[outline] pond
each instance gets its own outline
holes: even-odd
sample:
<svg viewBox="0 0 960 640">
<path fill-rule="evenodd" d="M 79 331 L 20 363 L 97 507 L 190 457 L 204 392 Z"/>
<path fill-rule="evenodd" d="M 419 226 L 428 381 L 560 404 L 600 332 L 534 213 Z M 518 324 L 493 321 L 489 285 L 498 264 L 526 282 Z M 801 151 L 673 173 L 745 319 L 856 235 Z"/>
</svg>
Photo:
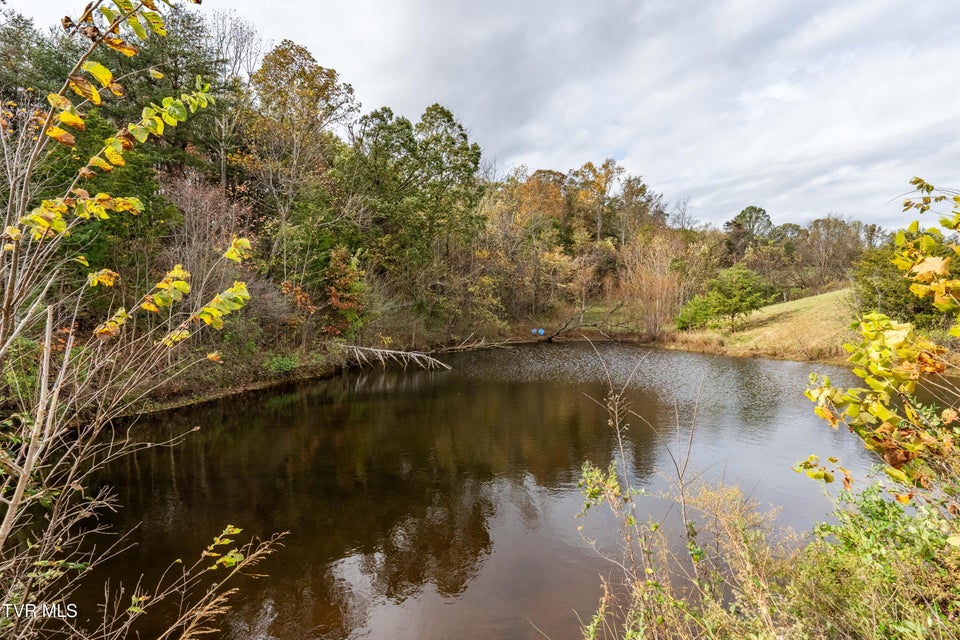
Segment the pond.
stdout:
<svg viewBox="0 0 960 640">
<path fill-rule="evenodd" d="M 839 456 L 861 478 L 874 460 L 851 433 L 831 430 L 815 416 L 803 393 L 809 371 L 820 370 L 843 382 L 844 370 L 803 363 L 729 358 L 620 345 L 561 344 L 542 344 L 445 356 L 453 371 L 385 370 L 363 371 L 285 391 L 225 401 L 139 423 L 136 431 L 156 440 L 200 426 L 180 447 L 147 449 L 110 468 L 103 481 L 116 487 L 123 508 L 111 520 L 120 530 L 140 524 L 131 539 L 138 545 L 107 568 L 111 579 L 133 584 L 141 572 L 154 577 L 173 559 L 195 557 L 228 522 L 260 536 L 290 530 L 284 548 L 261 565 L 268 578 L 245 582 L 223 624 L 222 638 L 248 639 L 435 638 L 578 638 L 578 617 L 588 619 L 600 596 L 600 574 L 608 575 L 612 567 L 587 546 L 577 529 L 583 501 L 577 483 L 584 460 L 605 466 L 616 454 L 616 438 L 600 405 L 610 380 L 632 403 L 625 448 L 633 481 L 655 493 L 668 488 L 673 470 L 667 449 L 683 450 L 695 416 L 691 467 L 710 481 L 734 482 L 764 506 L 781 506 L 777 523 L 804 530 L 827 517 L 831 504 L 819 485 L 789 468 L 810 454 Z M 591 514 L 586 519 L 590 534 L 602 538 L 609 524 Z M 649 498 L 651 513 L 663 508 L 663 501 Z M 80 610 L 94 612 L 93 601 Z"/>
</svg>

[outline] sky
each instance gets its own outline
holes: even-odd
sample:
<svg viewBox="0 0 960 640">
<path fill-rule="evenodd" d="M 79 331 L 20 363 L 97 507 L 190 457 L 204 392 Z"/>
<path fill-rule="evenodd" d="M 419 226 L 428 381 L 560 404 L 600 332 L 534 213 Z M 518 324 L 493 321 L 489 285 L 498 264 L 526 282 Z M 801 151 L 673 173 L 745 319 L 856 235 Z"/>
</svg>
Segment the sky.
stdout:
<svg viewBox="0 0 960 640">
<path fill-rule="evenodd" d="M 479 144 L 494 175 L 503 176 L 517 165 L 566 171 L 611 157 L 673 203 L 688 199 L 688 211 L 695 219 L 720 225 L 749 204 L 766 208 L 774 223 L 804 222 L 830 213 L 894 228 L 910 221 L 899 205 L 913 175 L 945 187 L 960 188 L 960 2 L 949 0 L 829 0 L 632 0 L 327 0 L 204 0 L 198 12 L 233 11 L 255 24 L 266 42 L 276 44 L 286 37 L 309 48 L 320 65 L 336 69 L 343 80 L 352 84 L 365 113 L 385 105 L 415 121 L 427 106 L 437 101 L 452 110 Z M 7 4 L 43 26 L 56 24 L 65 13 L 77 17 L 84 0 L 8 0 Z"/>
</svg>

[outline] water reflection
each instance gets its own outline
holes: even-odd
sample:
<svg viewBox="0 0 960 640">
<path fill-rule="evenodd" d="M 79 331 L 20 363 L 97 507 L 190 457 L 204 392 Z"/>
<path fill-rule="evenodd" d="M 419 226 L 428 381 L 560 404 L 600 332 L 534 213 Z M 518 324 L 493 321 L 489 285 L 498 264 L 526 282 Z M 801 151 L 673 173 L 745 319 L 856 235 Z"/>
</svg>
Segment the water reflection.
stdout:
<svg viewBox="0 0 960 640">
<path fill-rule="evenodd" d="M 138 427 L 155 440 L 201 425 L 182 447 L 147 450 L 112 468 L 104 481 L 118 487 L 124 509 L 116 518 L 120 527 L 144 523 L 135 535 L 140 546 L 108 571 L 134 581 L 141 570 L 154 575 L 172 558 L 193 556 L 228 522 L 262 536 L 278 530 L 291 530 L 285 549 L 265 564 L 268 580 L 245 585 L 223 635 L 228 638 L 462 637 L 539 638 L 531 622 L 553 638 L 576 635 L 575 609 L 588 614 L 599 596 L 597 574 L 607 568 L 580 540 L 573 517 L 582 504 L 576 484 L 584 459 L 605 465 L 617 446 L 600 406 L 607 380 L 626 386 L 635 417 L 626 443 L 635 482 L 658 489 L 668 462 L 663 439 L 684 438 L 690 415 L 699 414 L 693 465 L 754 488 L 762 501 L 790 504 L 784 521 L 806 527 L 827 508 L 814 485 L 790 472 L 789 465 L 810 453 L 840 453 L 855 470 L 869 461 L 853 438 L 821 428 L 801 394 L 809 366 L 642 350 L 614 345 L 598 346 L 607 368 L 588 345 L 546 346 L 457 355 L 452 372 L 370 371 L 279 393 L 212 405 Z"/>
</svg>

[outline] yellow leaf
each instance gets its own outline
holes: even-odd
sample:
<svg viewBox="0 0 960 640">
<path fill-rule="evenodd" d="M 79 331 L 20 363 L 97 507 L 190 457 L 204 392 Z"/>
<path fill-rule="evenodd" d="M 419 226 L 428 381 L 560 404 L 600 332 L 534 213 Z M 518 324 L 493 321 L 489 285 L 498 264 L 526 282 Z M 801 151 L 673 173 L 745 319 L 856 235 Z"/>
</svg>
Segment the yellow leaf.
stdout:
<svg viewBox="0 0 960 640">
<path fill-rule="evenodd" d="M 219 353 L 215 351 L 206 355 L 206 358 L 211 361 L 217 363 L 222 364 L 222 359 Z"/>
<path fill-rule="evenodd" d="M 120 38 L 115 36 L 105 35 L 103 38 L 103 42 L 109 47 L 129 57 L 135 56 L 140 51 L 134 46 L 129 44 Z"/>
<path fill-rule="evenodd" d="M 74 257 L 73 261 L 78 263 L 84 266 L 89 267 L 89 263 L 85 256 L 81 255 Z"/>
<path fill-rule="evenodd" d="M 931 256 L 927 256 L 921 262 L 917 264 L 911 269 L 911 273 L 915 274 L 914 279 L 921 282 L 930 282 L 935 279 L 935 276 L 944 276 L 949 275 L 949 270 L 951 258 L 946 258 Z"/>
<path fill-rule="evenodd" d="M 57 117 L 60 122 L 77 130 L 84 131 L 85 129 L 85 123 L 83 119 L 74 112 L 68 111 L 61 111 Z"/>
<path fill-rule="evenodd" d="M 95 105 L 101 105 L 101 98 L 99 93 L 95 87 L 87 80 L 81 76 L 71 74 L 68 78 L 68 86 L 76 93 L 82 97 L 90 101 Z"/>
<path fill-rule="evenodd" d="M 105 172 L 109 172 L 113 170 L 113 168 L 108 162 L 98 155 L 90 158 L 88 165 L 98 168 Z"/>
<path fill-rule="evenodd" d="M 46 129 L 46 134 L 55 140 L 59 143 L 71 148 L 75 146 L 75 139 L 72 134 L 56 126 L 51 126 Z"/>
<path fill-rule="evenodd" d="M 164 74 L 157 70 L 153 68 L 149 68 L 149 74 L 152 78 L 157 79 L 162 79 L 164 76 Z"/>
<path fill-rule="evenodd" d="M 98 271 L 88 274 L 88 283 L 91 287 L 95 287 L 99 284 L 103 284 L 104 286 L 111 287 L 115 284 L 117 278 L 120 278 L 118 273 L 108 269 L 102 269 Z"/>
<path fill-rule="evenodd" d="M 223 257 L 234 262 L 239 263 L 243 260 L 251 257 L 252 253 L 251 242 L 247 239 L 234 236 L 231 241 L 231 245 L 223 255 Z"/>
<path fill-rule="evenodd" d="M 930 293 L 931 289 L 929 285 L 918 283 L 914 283 L 910 285 L 909 290 L 915 295 L 920 298 L 926 297 Z"/>
<path fill-rule="evenodd" d="M 115 83 L 111 83 L 109 86 L 110 91 L 115 95 L 119 97 L 125 95 L 125 90 L 121 84 Z"/>
<path fill-rule="evenodd" d="M 184 280 L 189 279 L 192 275 L 186 270 L 185 270 L 181 264 L 176 264 L 173 269 L 168 272 L 167 276 L 173 279 L 177 279 Z"/>
<path fill-rule="evenodd" d="M 138 198 L 113 198 L 111 205 L 113 210 L 119 212 L 129 212 L 135 215 L 139 214 L 144 208 L 144 206 Z"/>
<path fill-rule="evenodd" d="M 165 37 L 167 33 L 162 19 L 159 14 L 152 12 L 144 12 L 143 15 L 151 28 L 156 34 L 162 37 Z"/>
<path fill-rule="evenodd" d="M 95 330 L 95 335 L 103 338 L 112 337 L 118 334 L 120 330 L 119 326 L 114 323 L 108 322 L 98 326 Z"/>
<path fill-rule="evenodd" d="M 186 330 L 177 330 L 168 334 L 161 340 L 164 345 L 168 347 L 173 347 L 177 343 L 190 337 L 190 332 Z"/>
<path fill-rule="evenodd" d="M 125 162 L 123 158 L 121 153 L 115 149 L 111 147 L 106 147 L 104 150 L 104 154 L 109 161 L 114 165 L 119 166 L 124 166 Z"/>
<path fill-rule="evenodd" d="M 69 99 L 61 95 L 52 93 L 47 95 L 47 99 L 51 106 L 58 109 L 64 110 L 72 108 L 72 104 Z"/>
<path fill-rule="evenodd" d="M 94 332 L 98 337 L 105 338 L 112 337 L 116 335 L 120 332 L 120 328 L 125 324 L 129 316 L 124 308 L 119 308 L 111 319 L 99 325 Z"/>
<path fill-rule="evenodd" d="M 158 313 L 159 309 L 153 302 L 145 301 L 139 306 L 143 309 L 150 312 Z"/>
</svg>

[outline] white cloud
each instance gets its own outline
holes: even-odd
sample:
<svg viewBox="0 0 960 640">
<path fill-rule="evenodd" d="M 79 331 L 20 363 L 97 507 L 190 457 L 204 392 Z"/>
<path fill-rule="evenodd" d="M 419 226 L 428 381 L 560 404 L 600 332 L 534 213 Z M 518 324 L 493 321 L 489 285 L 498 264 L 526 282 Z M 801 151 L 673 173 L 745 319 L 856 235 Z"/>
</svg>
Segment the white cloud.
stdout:
<svg viewBox="0 0 960 640">
<path fill-rule="evenodd" d="M 746 0 L 712 2 L 532 0 L 526 1 L 413 0 L 402 3 L 372 0 L 291 1 L 205 0 L 202 11 L 235 9 L 275 42 L 286 37 L 308 46 L 322 65 L 335 68 L 354 86 L 366 110 L 386 105 L 413 119 L 432 101 L 451 107 L 502 171 L 519 162 L 563 171 L 612 156 L 674 201 L 691 196 L 694 215 L 720 224 L 751 203 L 766 207 L 776 221 L 802 221 L 832 211 L 890 225 L 900 219 L 896 200 L 914 174 L 940 184 L 960 187 L 960 127 L 954 111 L 960 87 L 960 45 L 952 32 L 960 19 L 960 4 L 943 0 L 906 5 L 895 0 L 861 0 L 851 3 L 804 0 L 762 3 Z M 75 13 L 84 2 L 13 0 L 12 7 L 51 25 L 69 8 Z"/>
</svg>

